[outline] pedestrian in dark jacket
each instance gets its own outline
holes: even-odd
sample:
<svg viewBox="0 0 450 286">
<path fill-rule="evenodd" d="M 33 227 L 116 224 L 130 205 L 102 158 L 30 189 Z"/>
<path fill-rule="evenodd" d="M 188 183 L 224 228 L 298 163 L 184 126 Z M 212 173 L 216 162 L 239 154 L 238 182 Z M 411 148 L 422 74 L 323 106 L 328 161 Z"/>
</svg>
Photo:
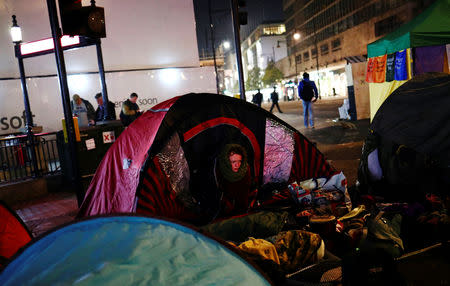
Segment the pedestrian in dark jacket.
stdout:
<svg viewBox="0 0 450 286">
<path fill-rule="evenodd" d="M 257 89 L 258 92 L 253 96 L 252 102 L 257 105 L 259 106 L 257 107 L 261 107 L 262 99 L 263 101 L 263 96 L 261 92 L 260 93 L 260 89 Z"/>
<path fill-rule="evenodd" d="M 120 119 L 123 125 L 126 126 L 130 125 L 135 119 L 139 117 L 142 113 L 139 109 L 139 107 L 136 102 L 137 102 L 138 96 L 136 93 L 130 93 L 130 98 L 125 101 L 122 105 L 122 109 L 120 115 Z"/>
<path fill-rule="evenodd" d="M 276 91 L 276 86 L 274 86 L 274 89 L 272 93 L 271 94 L 272 105 L 270 109 L 271 114 L 272 112 L 274 107 L 276 106 L 279 112 L 279 113 L 283 113 L 280 108 L 278 104 L 279 96 L 277 92 Z"/>
<path fill-rule="evenodd" d="M 97 93 L 95 96 L 96 99 L 98 104 L 98 108 L 96 109 L 95 116 L 95 120 L 96 122 L 100 121 L 109 120 L 116 120 L 115 104 L 113 102 L 109 101 L 108 100 L 107 109 L 107 116 L 105 116 L 105 108 L 102 93 Z"/>
<path fill-rule="evenodd" d="M 298 88 L 298 92 L 299 96 L 302 100 L 303 106 L 304 124 L 307 129 L 308 127 L 308 122 L 310 127 L 314 128 L 313 104 L 317 100 L 318 96 L 318 91 L 314 81 L 309 80 L 309 74 L 305 72 L 303 75 L 303 80 L 299 83 Z"/>
</svg>

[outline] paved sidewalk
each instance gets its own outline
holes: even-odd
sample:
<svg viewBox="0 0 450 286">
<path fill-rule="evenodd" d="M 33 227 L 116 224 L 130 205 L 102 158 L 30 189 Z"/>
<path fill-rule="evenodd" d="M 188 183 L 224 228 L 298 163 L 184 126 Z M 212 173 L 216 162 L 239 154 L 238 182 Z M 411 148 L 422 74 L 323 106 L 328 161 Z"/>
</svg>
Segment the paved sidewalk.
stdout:
<svg viewBox="0 0 450 286">
<path fill-rule="evenodd" d="M 50 193 L 40 198 L 33 200 L 19 203 L 11 206 L 22 219 L 32 233 L 34 238 L 60 225 L 73 221 L 78 211 L 76 195 L 74 193 L 66 192 L 61 192 L 59 193 Z"/>
</svg>

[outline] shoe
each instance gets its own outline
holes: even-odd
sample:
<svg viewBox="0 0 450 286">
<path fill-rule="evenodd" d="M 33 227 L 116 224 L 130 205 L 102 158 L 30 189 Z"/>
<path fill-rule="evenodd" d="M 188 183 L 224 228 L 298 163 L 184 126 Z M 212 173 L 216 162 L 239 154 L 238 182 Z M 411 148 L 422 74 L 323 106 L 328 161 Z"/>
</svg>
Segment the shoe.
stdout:
<svg viewBox="0 0 450 286">
<path fill-rule="evenodd" d="M 312 126 L 311 125 L 311 129 L 314 129 L 316 127 Z"/>
</svg>

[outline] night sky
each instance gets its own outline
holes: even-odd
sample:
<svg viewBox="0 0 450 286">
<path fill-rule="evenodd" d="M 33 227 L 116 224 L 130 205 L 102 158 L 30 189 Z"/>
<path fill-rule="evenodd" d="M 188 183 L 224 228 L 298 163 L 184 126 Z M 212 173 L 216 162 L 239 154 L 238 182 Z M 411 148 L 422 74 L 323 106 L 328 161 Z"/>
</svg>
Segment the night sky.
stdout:
<svg viewBox="0 0 450 286">
<path fill-rule="evenodd" d="M 193 0 L 195 14 L 197 25 L 197 35 L 200 57 L 204 54 L 212 54 L 211 36 L 209 26 L 208 2 L 211 1 L 212 17 L 214 28 L 215 47 L 227 39 L 233 45 L 233 32 L 231 14 L 231 0 L 197 0 Z M 246 37 L 260 24 L 268 22 L 283 22 L 282 0 L 247 0 L 248 24 L 241 27 L 241 39 Z"/>
</svg>

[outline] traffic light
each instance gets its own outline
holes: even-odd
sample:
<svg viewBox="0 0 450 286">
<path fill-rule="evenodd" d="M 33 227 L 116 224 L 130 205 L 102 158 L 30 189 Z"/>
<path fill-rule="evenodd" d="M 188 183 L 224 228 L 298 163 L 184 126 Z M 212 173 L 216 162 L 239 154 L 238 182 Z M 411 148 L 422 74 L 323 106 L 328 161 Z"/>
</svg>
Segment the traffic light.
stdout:
<svg viewBox="0 0 450 286">
<path fill-rule="evenodd" d="M 247 11 L 242 10 L 245 8 L 246 8 L 246 1 L 244 0 L 238 0 L 238 12 L 239 24 L 242 25 L 247 25 L 248 21 L 248 15 Z"/>
<path fill-rule="evenodd" d="M 77 14 L 80 9 L 81 11 L 82 5 L 81 0 L 58 0 L 58 3 L 63 33 L 67 35 L 73 35 L 71 36 L 77 35 L 78 28 L 77 27 L 78 23 Z"/>
<path fill-rule="evenodd" d="M 81 0 L 58 0 L 63 34 L 72 36 L 77 35 L 93 38 L 102 38 L 106 37 L 106 33 L 104 12 L 104 8 L 95 6 L 95 1 L 91 1 L 92 5 L 90 6 L 82 7 Z"/>
</svg>

